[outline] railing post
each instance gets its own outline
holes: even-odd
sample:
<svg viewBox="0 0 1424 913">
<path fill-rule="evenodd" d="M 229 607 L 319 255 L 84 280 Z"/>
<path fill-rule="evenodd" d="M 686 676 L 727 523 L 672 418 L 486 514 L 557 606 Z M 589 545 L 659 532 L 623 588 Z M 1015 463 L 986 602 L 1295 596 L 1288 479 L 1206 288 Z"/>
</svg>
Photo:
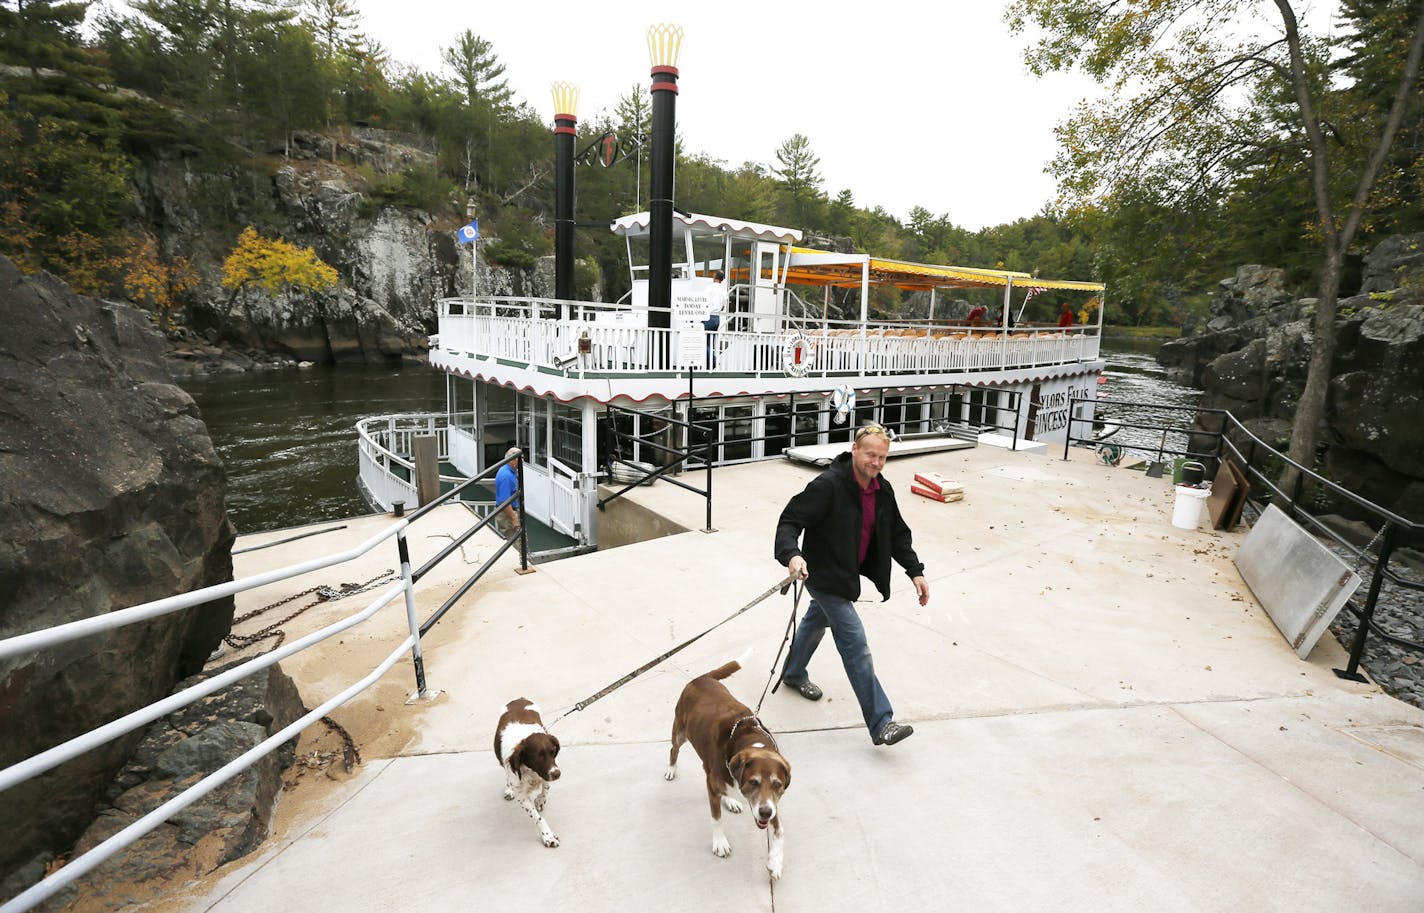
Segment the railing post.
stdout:
<svg viewBox="0 0 1424 913">
<path fill-rule="evenodd" d="M 1350 661 L 1346 668 L 1333 671 L 1341 678 L 1348 678 L 1352 681 L 1363 682 L 1365 678 L 1357 671 L 1360 666 L 1360 659 L 1364 657 L 1364 642 L 1370 633 L 1370 622 L 1374 620 L 1374 608 L 1380 598 L 1380 585 L 1384 583 L 1384 570 L 1390 563 L 1390 554 L 1394 549 L 1394 524 L 1387 520 L 1384 524 L 1384 535 L 1380 542 L 1380 553 L 1374 562 L 1374 574 L 1370 574 L 1370 593 L 1364 601 L 1364 611 L 1360 613 L 1360 625 L 1354 633 L 1354 642 L 1350 646 Z"/>
<path fill-rule="evenodd" d="M 1336 675 L 1343 678 L 1361 682 L 1365 681 L 1358 671 L 1369 629 L 1373 617 L 1387 564 L 1394 545 L 1395 526 L 1392 522 L 1385 522 L 1381 543 L 1364 609 L 1359 618 L 1357 631 L 1352 644 L 1348 665 L 1345 670 L 1334 669 Z"/>
<path fill-rule="evenodd" d="M 528 555 L 526 511 L 525 512 L 526 502 L 524 463 L 527 455 L 521 455 L 517 467 L 518 503 L 521 573 L 527 572 L 529 568 Z"/>
<path fill-rule="evenodd" d="M 1065 428 L 1065 439 L 1063 460 L 1067 461 L 1069 457 L 1069 448 L 1072 438 L 1072 434 L 1075 410 L 1075 398 L 1070 389 L 1068 404 L 1067 421 Z"/>
<path fill-rule="evenodd" d="M 416 697 L 423 698 L 428 696 L 420 636 L 420 625 L 416 615 L 416 609 L 414 595 L 414 583 L 406 533 L 407 525 L 397 533 L 397 544 L 408 626 L 414 641 L 412 648 L 412 657 L 416 678 Z"/>
<path fill-rule="evenodd" d="M 1016 452 L 1019 433 L 1020 421 L 1022 417 L 1023 393 L 1016 390 L 1015 397 L 1015 412 L 1014 429 L 1011 449 Z"/>
</svg>

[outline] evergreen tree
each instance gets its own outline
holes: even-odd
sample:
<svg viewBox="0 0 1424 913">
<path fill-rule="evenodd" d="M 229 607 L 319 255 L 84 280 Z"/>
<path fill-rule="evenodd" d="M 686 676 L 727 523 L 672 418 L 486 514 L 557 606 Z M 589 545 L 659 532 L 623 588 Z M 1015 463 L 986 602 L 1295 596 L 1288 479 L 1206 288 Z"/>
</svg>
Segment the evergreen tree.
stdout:
<svg viewBox="0 0 1424 913">
<path fill-rule="evenodd" d="M 458 36 L 455 45 L 442 49 L 442 59 L 450 71 L 453 80 L 464 96 L 466 106 L 472 109 L 481 106 L 493 110 L 507 107 L 512 99 L 512 93 L 503 77 L 506 68 L 499 61 L 490 43 L 467 29 Z"/>
<path fill-rule="evenodd" d="M 782 182 L 792 201 L 796 220 L 804 227 L 808 227 L 811 205 L 819 196 L 819 189 L 823 179 L 819 171 L 820 159 L 811 149 L 809 138 L 797 132 L 776 150 L 776 157 L 781 166 L 773 171 Z"/>
<path fill-rule="evenodd" d="M 107 88 L 112 78 L 82 49 L 78 32 L 89 4 L 36 2 L 0 7 L 0 63 L 17 69 L 21 75 L 0 74 L 0 252 L 14 258 L 24 270 L 48 269 L 72 281 L 81 292 L 109 292 L 119 273 L 111 264 L 122 252 L 124 221 L 131 207 L 127 184 L 135 164 L 124 148 L 124 117 L 130 107 Z"/>
</svg>

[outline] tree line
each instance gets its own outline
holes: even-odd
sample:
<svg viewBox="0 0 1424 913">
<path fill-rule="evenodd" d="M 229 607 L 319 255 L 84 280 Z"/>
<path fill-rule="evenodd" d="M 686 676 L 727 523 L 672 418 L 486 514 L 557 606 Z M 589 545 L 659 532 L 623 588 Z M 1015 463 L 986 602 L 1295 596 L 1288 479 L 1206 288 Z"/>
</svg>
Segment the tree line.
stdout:
<svg viewBox="0 0 1424 913">
<path fill-rule="evenodd" d="M 727 163 L 678 146 L 676 203 L 680 208 L 790 226 L 882 257 L 1005 269 L 1109 283 L 1111 321 L 1179 324 L 1239 262 L 1282 265 L 1304 294 L 1329 277 L 1323 245 L 1338 248 L 1337 286 L 1360 250 L 1385 233 L 1424 229 L 1424 108 L 1417 79 L 1395 103 L 1417 36 L 1418 0 L 1343 0 L 1332 37 L 1284 27 L 1246 43 L 1227 28 L 1261 9 L 1295 15 L 1288 0 L 1169 0 L 1145 5 L 1119 0 L 1016 0 L 1009 27 L 1039 26 L 1047 37 L 1030 45 L 1026 63 L 1037 72 L 1080 67 L 1115 89 L 1106 100 L 1075 111 L 1059 128 L 1059 151 L 1051 166 L 1062 195 L 1035 215 L 973 232 L 954 223 L 954 215 L 916 206 L 904 217 L 856 204 L 856 188 L 826 189 L 811 136 L 794 133 L 762 162 Z M 28 271 L 48 268 L 84 292 L 132 297 L 160 311 L 194 287 L 188 251 L 145 216 L 136 188 L 145 162 L 180 159 L 196 170 L 269 169 L 292 153 L 294 137 L 373 127 L 407 134 L 436 152 L 435 164 L 366 175 L 370 201 L 419 207 L 453 229 L 473 205 L 495 262 L 521 267 L 552 250 L 553 150 L 549 126 L 508 87 L 496 48 L 471 30 L 452 35 L 434 72 L 397 62 L 364 28 L 350 0 L 135 0 L 122 12 L 80 1 L 0 0 L 0 250 Z M 648 205 L 646 151 L 634 139 L 649 130 L 647 87 L 635 83 L 610 112 L 580 123 L 579 148 L 610 132 L 623 138 L 630 160 L 611 168 L 579 167 L 575 216 L 581 222 L 605 221 Z M 599 264 L 614 293 L 625 279 L 622 244 L 608 233 L 579 231 L 577 254 Z M 1321 214 L 1320 196 L 1351 200 L 1388 120 L 1398 120 L 1357 215 Z M 894 313 L 898 296 L 882 291 L 876 309 Z M 1039 296 L 1031 307 L 1056 315 L 1053 296 Z M 232 243 L 249 219 L 233 213 Z M 1302 115 L 1302 89 L 1314 105 Z"/>
</svg>

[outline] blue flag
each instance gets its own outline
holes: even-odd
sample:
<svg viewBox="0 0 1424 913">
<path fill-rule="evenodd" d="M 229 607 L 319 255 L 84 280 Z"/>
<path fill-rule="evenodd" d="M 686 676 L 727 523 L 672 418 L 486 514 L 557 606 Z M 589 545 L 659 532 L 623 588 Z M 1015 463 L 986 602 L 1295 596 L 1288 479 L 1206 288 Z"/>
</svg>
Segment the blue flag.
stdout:
<svg viewBox="0 0 1424 913">
<path fill-rule="evenodd" d="M 468 224 L 458 229 L 457 236 L 460 244 L 472 244 L 478 239 L 479 233 L 478 220 L 474 219 Z"/>
</svg>

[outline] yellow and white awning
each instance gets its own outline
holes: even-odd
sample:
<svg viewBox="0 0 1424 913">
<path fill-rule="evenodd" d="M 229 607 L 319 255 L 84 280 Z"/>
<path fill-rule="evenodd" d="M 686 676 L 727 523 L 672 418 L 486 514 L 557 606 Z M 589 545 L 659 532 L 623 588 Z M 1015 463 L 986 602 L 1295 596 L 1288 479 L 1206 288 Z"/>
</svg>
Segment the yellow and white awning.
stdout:
<svg viewBox="0 0 1424 913">
<path fill-rule="evenodd" d="M 786 284 L 850 288 L 863 286 L 890 286 L 911 291 L 944 288 L 1027 288 L 1077 290 L 1100 292 L 1105 288 L 1102 283 L 1034 278 L 1031 274 L 1023 272 L 925 264 L 872 257 L 864 254 L 846 254 L 793 247 L 785 279 Z"/>
</svg>

